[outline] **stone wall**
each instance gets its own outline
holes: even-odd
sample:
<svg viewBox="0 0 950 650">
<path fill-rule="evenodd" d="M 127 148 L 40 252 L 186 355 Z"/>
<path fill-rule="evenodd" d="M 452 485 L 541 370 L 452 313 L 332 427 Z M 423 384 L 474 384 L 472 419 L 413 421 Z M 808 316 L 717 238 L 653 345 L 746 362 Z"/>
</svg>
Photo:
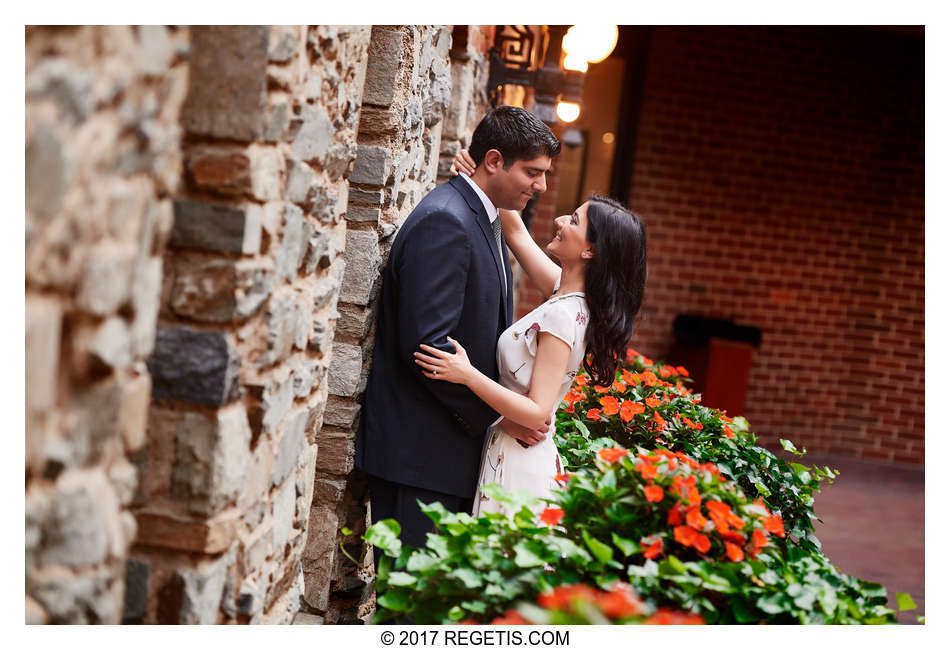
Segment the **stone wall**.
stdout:
<svg viewBox="0 0 950 650">
<path fill-rule="evenodd" d="M 326 408 L 327 382 L 342 271 L 348 170 L 353 160 L 370 28 L 294 27 L 193 27 L 189 91 L 182 113 L 185 187 L 173 203 L 173 221 L 163 284 L 155 350 L 148 363 L 153 383 L 146 456 L 141 463 L 142 478 L 136 510 L 140 530 L 129 563 L 126 620 L 163 623 L 290 622 L 299 609 L 316 465 L 327 462 L 317 439 Z"/>
<path fill-rule="evenodd" d="M 27 363 L 26 617 L 28 622 L 179 623 L 341 623 L 365 621 L 373 611 L 372 556 L 358 541 L 368 519 L 365 478 L 352 471 L 354 439 L 374 340 L 375 297 L 393 235 L 420 197 L 433 188 L 487 106 L 483 88 L 491 30 L 465 26 L 252 27 L 31 28 L 27 35 L 26 359 Z M 357 564 L 338 551 L 344 525 L 355 531 L 344 543 Z"/>
<path fill-rule="evenodd" d="M 26 34 L 26 456 L 25 535 L 26 621 L 30 623 L 119 623 L 122 617 L 125 562 L 138 525 L 130 509 L 138 485 L 134 460 L 144 454 L 147 410 L 152 383 L 144 362 L 153 348 L 163 265 L 162 254 L 173 222 L 172 198 L 180 180 L 179 115 L 187 88 L 188 29 L 112 27 L 30 28 Z"/>
<path fill-rule="evenodd" d="M 448 55 L 452 41 L 450 31 L 444 26 L 374 26 L 370 43 L 358 138 L 358 151 L 350 181 L 345 252 L 346 266 L 339 302 L 340 317 L 333 345 L 333 361 L 329 370 L 329 395 L 326 419 L 318 440 L 322 450 L 330 449 L 317 466 L 317 492 L 311 514 L 313 530 L 307 558 L 307 603 L 330 623 L 355 622 L 372 614 L 372 555 L 358 542 L 367 518 L 365 478 L 352 473 L 355 436 L 374 343 L 374 321 L 380 274 L 396 231 L 418 200 L 435 186 L 445 111 L 451 99 L 452 80 Z M 337 551 L 337 531 L 344 525 L 354 531 L 345 546 L 353 558 L 362 557 L 361 567 Z"/>
</svg>

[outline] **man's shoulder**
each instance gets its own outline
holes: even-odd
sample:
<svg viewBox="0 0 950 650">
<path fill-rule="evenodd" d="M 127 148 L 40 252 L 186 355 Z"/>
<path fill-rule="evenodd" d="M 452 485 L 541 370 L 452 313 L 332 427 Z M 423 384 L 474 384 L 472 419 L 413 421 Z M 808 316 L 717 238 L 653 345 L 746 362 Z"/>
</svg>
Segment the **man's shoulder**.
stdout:
<svg viewBox="0 0 950 650">
<path fill-rule="evenodd" d="M 413 213 L 420 209 L 429 211 L 433 210 L 444 209 L 450 210 L 454 212 L 460 210 L 467 205 L 465 199 L 451 181 L 446 181 L 428 192 L 420 201 L 414 209 Z"/>
<path fill-rule="evenodd" d="M 470 220 L 466 218 L 471 213 L 471 209 L 460 193 L 450 183 L 446 182 L 427 193 L 408 215 L 404 227 L 409 226 L 432 217 L 442 218 L 448 223 L 454 223 L 460 226 L 466 226 Z"/>
</svg>

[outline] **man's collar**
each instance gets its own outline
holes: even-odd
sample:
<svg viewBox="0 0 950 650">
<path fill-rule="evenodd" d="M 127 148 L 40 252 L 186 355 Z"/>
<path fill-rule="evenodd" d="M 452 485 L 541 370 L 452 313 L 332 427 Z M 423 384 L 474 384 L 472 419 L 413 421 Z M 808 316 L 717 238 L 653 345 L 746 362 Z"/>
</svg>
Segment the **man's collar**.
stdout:
<svg viewBox="0 0 950 650">
<path fill-rule="evenodd" d="M 493 223 L 498 216 L 498 210 L 485 193 L 467 174 L 459 172 L 459 176 L 467 181 L 481 201 L 484 206 L 490 222 Z"/>
</svg>

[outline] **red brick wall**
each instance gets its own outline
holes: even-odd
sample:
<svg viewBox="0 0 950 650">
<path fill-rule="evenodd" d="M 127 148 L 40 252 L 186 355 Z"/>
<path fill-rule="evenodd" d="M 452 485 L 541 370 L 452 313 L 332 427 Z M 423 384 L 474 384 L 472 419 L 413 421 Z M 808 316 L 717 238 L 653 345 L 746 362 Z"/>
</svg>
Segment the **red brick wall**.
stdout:
<svg viewBox="0 0 950 650">
<path fill-rule="evenodd" d="M 786 438 L 813 454 L 850 456 L 887 462 L 922 464 L 924 457 L 924 403 L 923 38 L 896 31 L 861 28 L 728 27 L 654 27 L 640 116 L 630 204 L 647 223 L 650 273 L 644 309 L 633 343 L 646 355 L 663 360 L 671 351 L 673 318 L 681 312 L 724 318 L 762 329 L 762 343 L 754 355 L 745 413 L 762 444 L 776 449 L 778 438 Z M 558 180 L 555 174 L 538 207 L 531 231 L 542 246 L 550 240 Z M 516 316 L 523 315 L 543 298 L 523 281 Z"/>
<path fill-rule="evenodd" d="M 646 355 L 662 359 L 670 351 L 673 317 L 686 312 L 731 319 L 763 329 L 762 343 L 754 356 L 745 415 L 768 447 L 784 437 L 817 453 L 921 464 L 924 458 L 924 323 L 923 38 L 870 29 L 709 27 L 653 29 L 640 121 L 630 204 L 647 222 L 650 274 L 642 321 L 633 343 Z"/>
</svg>

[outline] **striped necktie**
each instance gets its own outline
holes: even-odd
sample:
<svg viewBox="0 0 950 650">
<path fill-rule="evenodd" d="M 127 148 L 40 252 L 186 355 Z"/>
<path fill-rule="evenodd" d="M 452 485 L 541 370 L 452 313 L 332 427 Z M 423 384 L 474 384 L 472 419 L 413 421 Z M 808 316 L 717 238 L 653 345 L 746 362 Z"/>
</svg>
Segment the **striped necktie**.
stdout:
<svg viewBox="0 0 950 650">
<path fill-rule="evenodd" d="M 504 270 L 504 249 L 502 242 L 501 234 L 502 230 L 500 221 L 500 217 L 497 217 L 492 223 L 492 229 L 496 245 L 498 249 L 500 261 L 502 262 L 502 267 Z M 507 297 L 507 279 L 505 278 L 502 283 L 504 293 L 502 294 Z"/>
</svg>

